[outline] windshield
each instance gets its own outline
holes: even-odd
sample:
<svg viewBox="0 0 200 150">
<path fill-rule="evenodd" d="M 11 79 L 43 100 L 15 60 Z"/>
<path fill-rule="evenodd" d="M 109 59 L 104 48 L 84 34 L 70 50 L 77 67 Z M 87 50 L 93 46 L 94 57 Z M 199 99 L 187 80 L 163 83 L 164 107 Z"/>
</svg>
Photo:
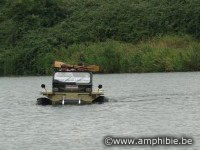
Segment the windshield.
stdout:
<svg viewBox="0 0 200 150">
<path fill-rule="evenodd" d="M 68 82 L 83 83 L 90 83 L 91 78 L 90 77 L 90 73 L 86 72 L 56 72 L 54 76 L 54 80 L 56 80 L 62 82 Z"/>
</svg>

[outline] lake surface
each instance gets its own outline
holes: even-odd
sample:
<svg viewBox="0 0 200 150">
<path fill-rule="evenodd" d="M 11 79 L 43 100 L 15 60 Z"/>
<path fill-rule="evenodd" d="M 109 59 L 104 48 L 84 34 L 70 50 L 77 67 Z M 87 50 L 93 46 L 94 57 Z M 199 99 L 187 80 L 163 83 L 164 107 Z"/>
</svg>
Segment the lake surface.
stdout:
<svg viewBox="0 0 200 150">
<path fill-rule="evenodd" d="M 110 150 L 130 149 L 151 150 L 155 149 L 190 150 L 200 150 L 200 72 L 192 72 L 190 73 L 157 73 L 135 74 L 110 74 L 94 75 L 94 87 L 98 87 L 98 84 L 102 84 L 105 91 L 105 95 L 110 98 L 110 102 L 102 104 L 98 104 L 79 106 L 40 106 L 36 105 L 36 99 L 42 95 L 38 94 L 43 90 L 39 87 L 44 82 L 47 88 L 51 89 L 51 77 L 4 77 L 0 78 L 0 150 L 85 150 L 89 149 L 93 150 L 112 149 Z M 192 146 L 158 146 L 154 147 L 148 146 L 113 146 L 109 147 L 104 145 L 103 140 L 105 136 L 128 137 L 154 137 L 159 135 L 178 137 L 184 136 L 193 138 L 195 142 Z"/>
</svg>

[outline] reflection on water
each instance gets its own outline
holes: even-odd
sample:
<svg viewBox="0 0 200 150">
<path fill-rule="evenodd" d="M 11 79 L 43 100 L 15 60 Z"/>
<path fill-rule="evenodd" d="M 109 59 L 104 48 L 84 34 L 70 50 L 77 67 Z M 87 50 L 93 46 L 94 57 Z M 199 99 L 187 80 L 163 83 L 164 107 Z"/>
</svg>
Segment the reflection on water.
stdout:
<svg viewBox="0 0 200 150">
<path fill-rule="evenodd" d="M 45 82 L 47 88 L 51 88 L 51 77 L 6 77 L 0 78 L 0 136 L 0 150 L 17 150 L 15 149 L 26 150 L 45 149 L 52 150 L 59 149 L 64 150 L 68 149 L 72 150 L 87 149 L 144 149 L 173 149 L 188 150 L 186 149 L 196 150 L 200 149 L 200 129 L 199 125 L 200 115 L 199 103 L 200 95 L 200 72 L 194 72 L 192 73 L 160 73 L 138 74 L 116 74 L 94 75 L 94 89 L 99 84 L 103 84 L 106 96 L 110 98 L 110 102 L 100 105 L 96 104 L 83 106 L 61 106 L 57 107 L 51 106 L 39 106 L 35 104 L 41 90 L 40 85 Z M 106 147 L 103 143 L 103 138 L 108 135 L 117 136 L 139 137 L 163 135 L 174 136 L 180 137 L 181 136 L 193 137 L 196 143 L 191 146 L 172 146 L 168 147 L 164 146 L 153 147 L 147 146 L 123 146 Z"/>
</svg>

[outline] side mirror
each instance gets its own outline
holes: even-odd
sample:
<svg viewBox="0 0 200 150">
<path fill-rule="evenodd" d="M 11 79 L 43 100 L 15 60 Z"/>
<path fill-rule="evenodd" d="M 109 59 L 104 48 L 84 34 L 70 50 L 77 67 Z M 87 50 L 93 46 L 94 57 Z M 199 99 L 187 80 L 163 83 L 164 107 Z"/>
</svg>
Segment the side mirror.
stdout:
<svg viewBox="0 0 200 150">
<path fill-rule="evenodd" d="M 97 87 L 100 89 L 103 87 L 101 84 Z"/>
<path fill-rule="evenodd" d="M 43 84 L 42 83 L 41 88 L 44 88 L 45 90 L 45 84 Z"/>
</svg>

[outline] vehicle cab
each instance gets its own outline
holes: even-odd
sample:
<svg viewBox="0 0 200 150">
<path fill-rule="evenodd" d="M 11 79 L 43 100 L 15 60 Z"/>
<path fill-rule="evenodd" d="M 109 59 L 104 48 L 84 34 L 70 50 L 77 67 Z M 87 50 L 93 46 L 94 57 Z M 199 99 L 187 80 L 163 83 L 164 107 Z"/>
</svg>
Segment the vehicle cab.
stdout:
<svg viewBox="0 0 200 150">
<path fill-rule="evenodd" d="M 71 72 L 66 72 L 58 71 L 60 72 L 55 72 L 53 76 L 53 81 L 52 88 L 53 92 L 67 92 L 71 93 L 76 92 L 91 93 L 92 91 L 92 73 L 90 72 L 79 72 L 75 71 Z"/>
</svg>

